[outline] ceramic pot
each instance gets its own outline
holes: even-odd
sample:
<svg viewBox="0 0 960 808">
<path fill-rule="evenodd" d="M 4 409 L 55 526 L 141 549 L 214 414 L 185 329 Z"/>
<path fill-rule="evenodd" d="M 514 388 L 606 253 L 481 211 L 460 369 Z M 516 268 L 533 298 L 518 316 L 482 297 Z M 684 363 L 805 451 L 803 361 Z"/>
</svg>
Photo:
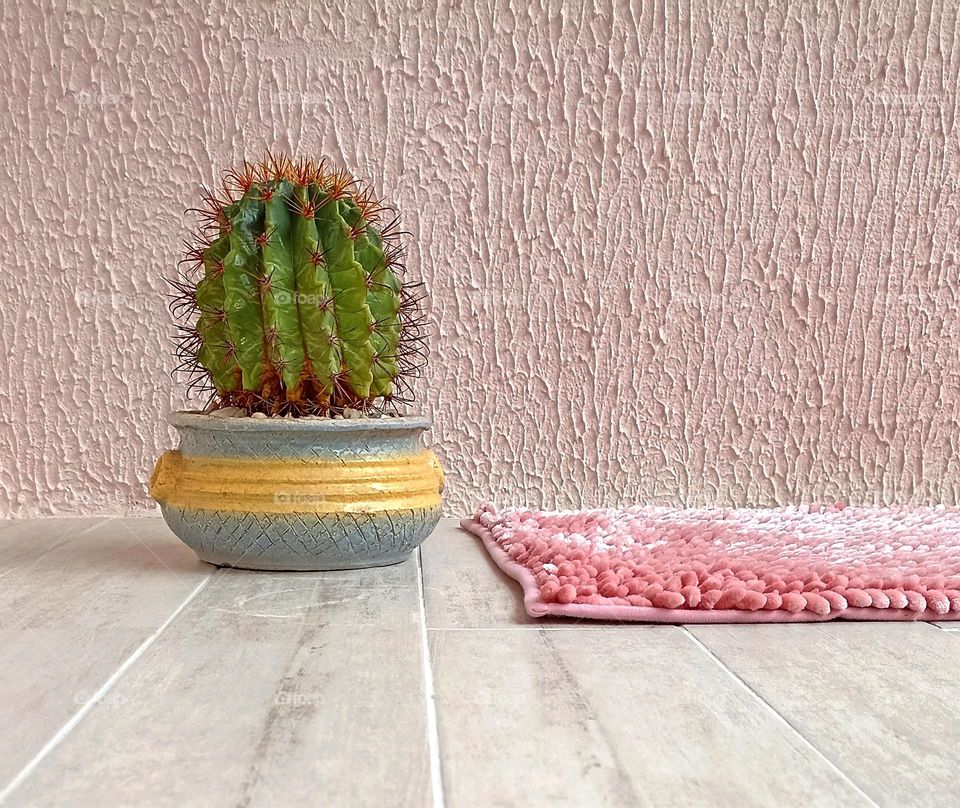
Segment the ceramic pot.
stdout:
<svg viewBox="0 0 960 808">
<path fill-rule="evenodd" d="M 158 460 L 150 482 L 150 494 L 160 503 L 167 525 L 204 561 L 221 566 L 269 570 L 327 570 L 389 565 L 402 561 L 434 530 L 439 518 L 444 476 L 435 455 L 422 444 L 421 437 L 431 424 L 421 417 L 366 419 L 289 419 L 217 418 L 199 413 L 177 412 L 167 418 L 180 434 L 179 449 L 167 452 Z"/>
</svg>

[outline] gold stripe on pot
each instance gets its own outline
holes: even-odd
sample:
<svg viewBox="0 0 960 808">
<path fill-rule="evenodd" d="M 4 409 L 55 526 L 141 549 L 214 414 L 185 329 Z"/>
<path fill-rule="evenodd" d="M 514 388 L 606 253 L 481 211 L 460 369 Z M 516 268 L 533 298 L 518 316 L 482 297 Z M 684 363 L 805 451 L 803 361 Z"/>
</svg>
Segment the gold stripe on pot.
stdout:
<svg viewBox="0 0 960 808">
<path fill-rule="evenodd" d="M 430 450 L 396 457 L 349 460 L 279 460 L 186 456 L 177 451 L 167 451 L 158 461 L 150 482 L 150 494 L 163 504 L 184 508 L 252 513 L 364 513 L 438 507 L 444 480 L 438 461 Z"/>
</svg>

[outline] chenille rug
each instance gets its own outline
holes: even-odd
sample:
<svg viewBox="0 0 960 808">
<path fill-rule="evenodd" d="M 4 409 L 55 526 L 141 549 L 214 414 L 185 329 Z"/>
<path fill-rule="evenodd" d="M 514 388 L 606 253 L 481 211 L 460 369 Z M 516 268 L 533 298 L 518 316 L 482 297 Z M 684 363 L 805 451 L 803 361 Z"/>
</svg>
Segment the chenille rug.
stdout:
<svg viewBox="0 0 960 808">
<path fill-rule="evenodd" d="M 936 507 L 865 508 L 838 505 L 751 509 L 637 507 L 571 512 L 500 510 L 485 504 L 461 526 L 481 538 L 496 563 L 523 587 L 525 607 L 530 615 L 673 623 L 825 621 L 836 618 L 863 620 L 960 620 L 960 508 Z"/>
</svg>

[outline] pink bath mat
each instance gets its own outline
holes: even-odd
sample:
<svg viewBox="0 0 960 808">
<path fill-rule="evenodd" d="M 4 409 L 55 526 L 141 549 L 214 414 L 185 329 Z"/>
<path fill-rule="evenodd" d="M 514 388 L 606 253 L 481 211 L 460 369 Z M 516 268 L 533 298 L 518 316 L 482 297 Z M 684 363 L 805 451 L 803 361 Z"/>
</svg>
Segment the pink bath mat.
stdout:
<svg viewBox="0 0 960 808">
<path fill-rule="evenodd" d="M 502 510 L 486 504 L 460 525 L 481 538 L 497 565 L 523 586 L 525 607 L 530 615 L 673 623 L 825 621 L 836 618 L 863 620 L 960 620 L 960 509 L 941 506 L 882 508 L 804 506 L 769 509 L 688 509 L 640 507 L 573 512 Z"/>
</svg>

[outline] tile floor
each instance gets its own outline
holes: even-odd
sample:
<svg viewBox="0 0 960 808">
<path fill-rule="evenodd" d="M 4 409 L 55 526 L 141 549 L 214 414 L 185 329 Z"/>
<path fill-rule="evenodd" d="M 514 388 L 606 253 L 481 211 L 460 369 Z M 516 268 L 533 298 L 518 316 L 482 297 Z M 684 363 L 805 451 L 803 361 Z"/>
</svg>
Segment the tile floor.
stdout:
<svg viewBox="0 0 960 808">
<path fill-rule="evenodd" d="M 522 611 L 519 588 L 494 567 L 477 541 L 446 520 L 415 557 L 396 567 L 354 572 L 277 574 L 218 570 L 200 563 L 156 518 L 135 519 L 57 519 L 0 523 L 0 804 L 14 806 L 507 806 L 763 806 L 960 805 L 960 630 L 923 623 L 672 627 L 531 620 Z"/>
</svg>

